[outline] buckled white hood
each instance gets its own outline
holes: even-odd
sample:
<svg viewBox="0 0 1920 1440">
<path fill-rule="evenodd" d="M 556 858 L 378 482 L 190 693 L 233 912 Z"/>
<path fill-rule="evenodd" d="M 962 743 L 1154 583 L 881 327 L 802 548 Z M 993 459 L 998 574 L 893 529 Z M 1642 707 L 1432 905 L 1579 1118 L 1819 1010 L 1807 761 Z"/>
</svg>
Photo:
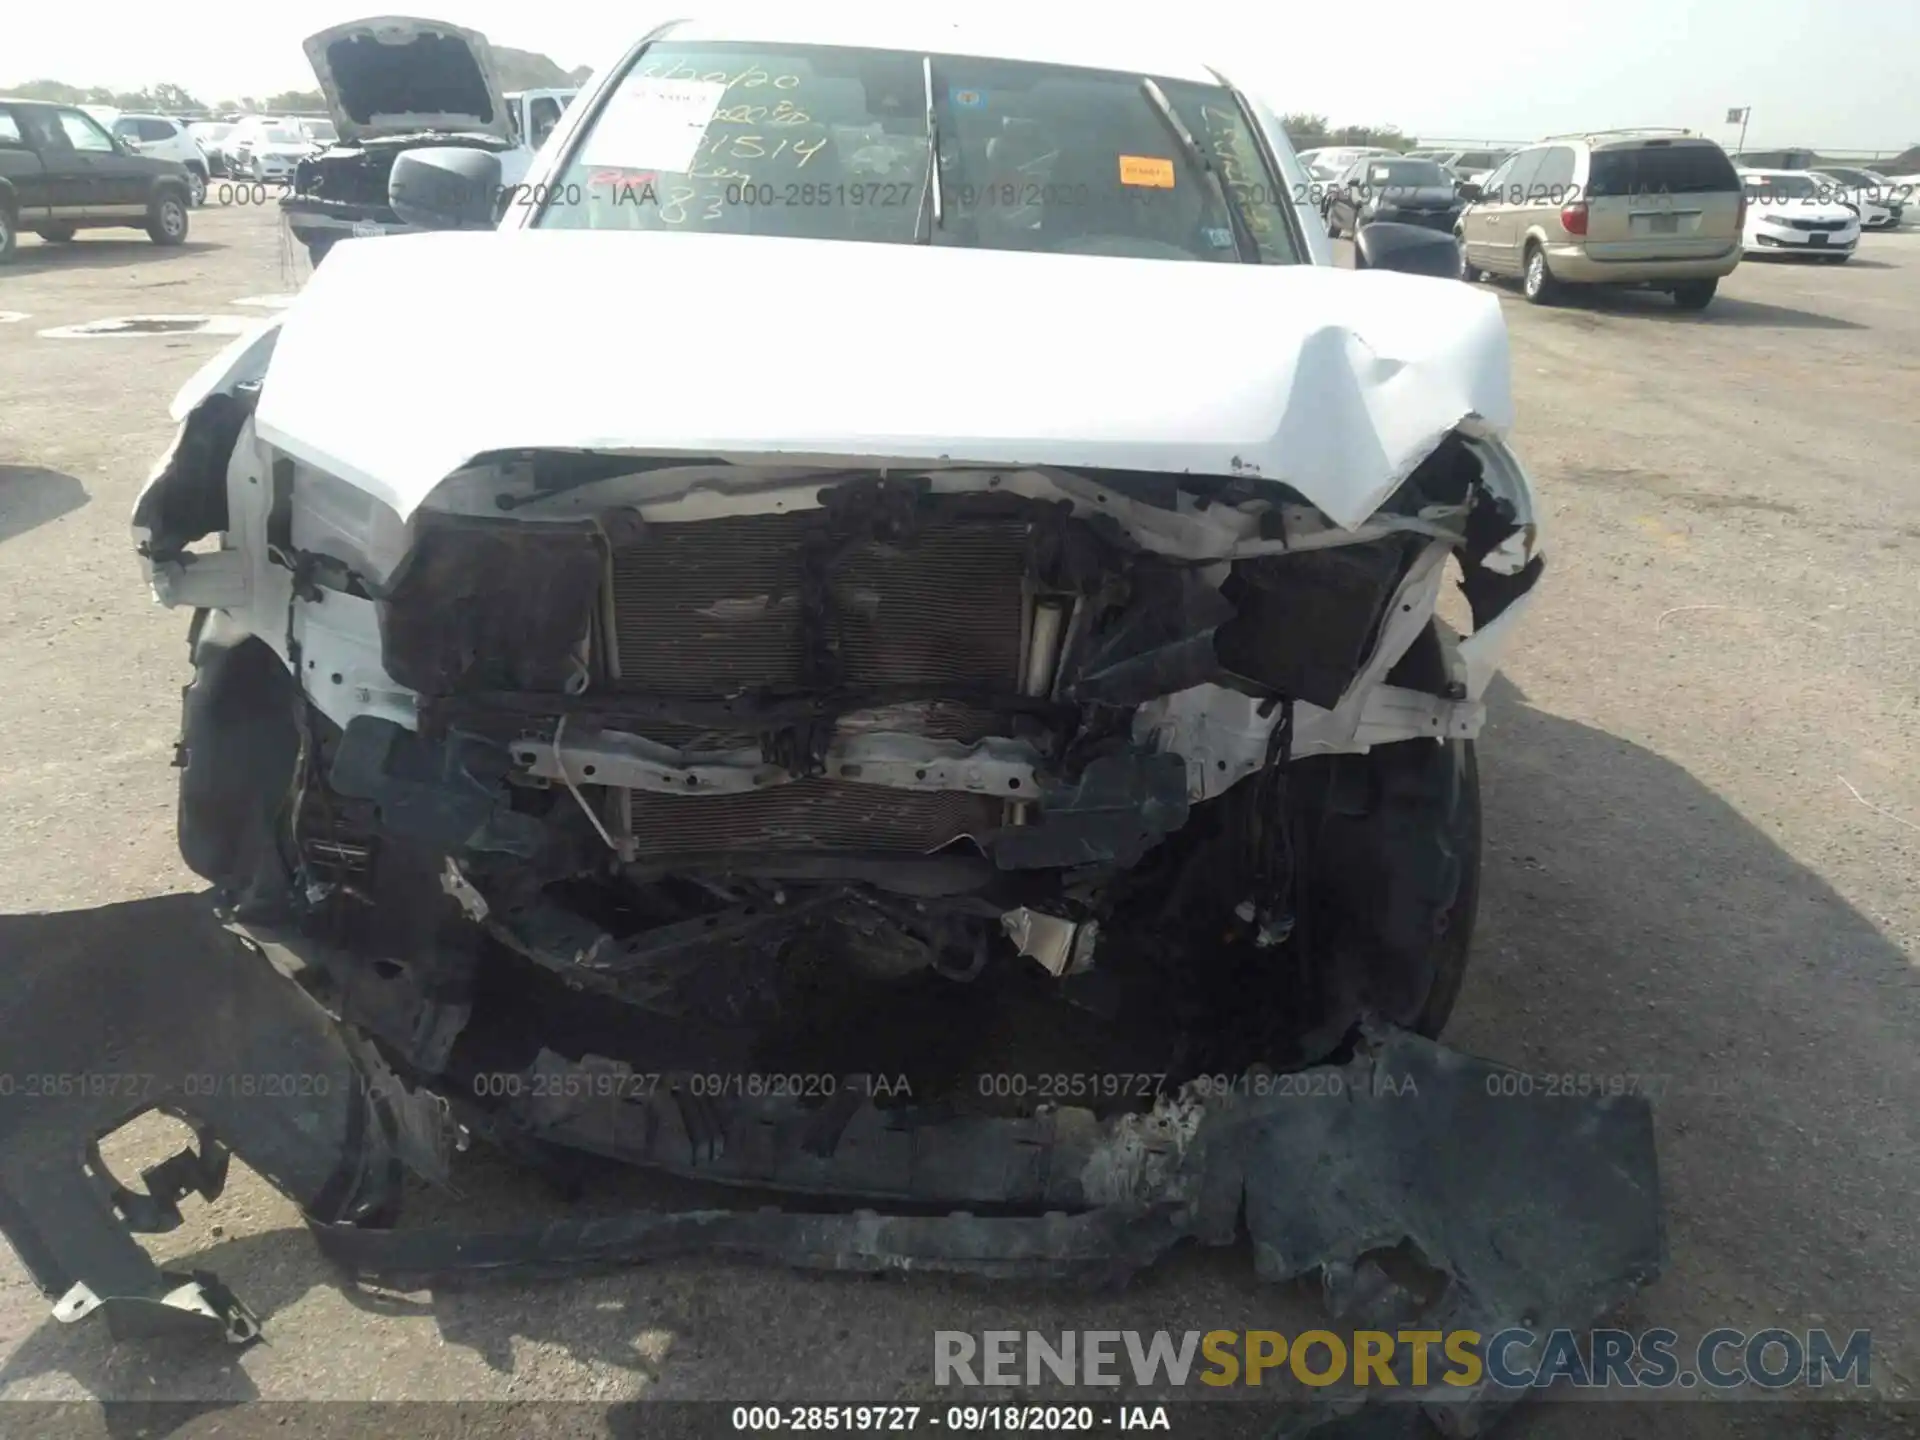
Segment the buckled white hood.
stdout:
<svg viewBox="0 0 1920 1440">
<path fill-rule="evenodd" d="M 1467 285 L 1393 273 L 1067 256 L 953 248 L 650 232 L 525 230 L 407 235 L 339 245 L 284 317 L 255 418 L 260 437 L 410 515 L 448 475 L 482 452 L 543 448 L 820 462 L 1093 467 L 1280 480 L 1345 528 L 1362 523 L 1451 429 L 1475 418 L 1483 434 L 1511 424 L 1507 339 L 1497 300 Z M 495 357 L 538 356 L 508 375 Z"/>
<path fill-rule="evenodd" d="M 421 133 L 480 135 L 511 142 L 511 123 L 494 68 L 490 43 L 478 32 L 435 20 L 410 17 L 375 17 L 339 25 L 310 36 L 303 44 L 343 143 Z"/>
</svg>

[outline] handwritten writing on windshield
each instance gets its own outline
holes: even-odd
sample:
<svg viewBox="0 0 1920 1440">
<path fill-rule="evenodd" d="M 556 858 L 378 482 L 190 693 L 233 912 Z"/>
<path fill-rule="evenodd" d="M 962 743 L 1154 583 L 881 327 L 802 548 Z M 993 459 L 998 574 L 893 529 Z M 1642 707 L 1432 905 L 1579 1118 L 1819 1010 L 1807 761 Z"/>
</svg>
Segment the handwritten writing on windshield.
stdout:
<svg viewBox="0 0 1920 1440">
<path fill-rule="evenodd" d="M 772 74 L 756 64 L 735 72 L 719 69 L 703 72 L 684 59 L 674 60 L 656 60 L 644 63 L 634 73 L 643 78 L 724 84 L 728 90 L 767 88 L 784 91 L 798 89 L 803 77 L 793 73 Z"/>
<path fill-rule="evenodd" d="M 721 200 L 713 192 L 715 186 L 751 184 L 787 170 L 804 170 L 828 141 L 812 114 L 789 93 L 801 88 L 804 78 L 798 73 L 773 71 L 753 62 L 739 68 L 719 68 L 685 59 L 662 59 L 644 63 L 634 72 L 642 78 L 724 85 L 727 93 L 708 124 L 707 132 L 684 176 L 693 184 L 667 186 L 661 191 L 660 220 L 675 225 L 693 218 L 717 219 Z"/>
<path fill-rule="evenodd" d="M 1202 105 L 1201 116 L 1209 148 L 1217 160 L 1221 177 L 1242 212 L 1248 227 L 1263 253 L 1269 249 L 1274 231 L 1274 212 L 1262 198 L 1265 194 L 1264 173 L 1246 152 L 1247 134 L 1238 112 Z"/>
</svg>

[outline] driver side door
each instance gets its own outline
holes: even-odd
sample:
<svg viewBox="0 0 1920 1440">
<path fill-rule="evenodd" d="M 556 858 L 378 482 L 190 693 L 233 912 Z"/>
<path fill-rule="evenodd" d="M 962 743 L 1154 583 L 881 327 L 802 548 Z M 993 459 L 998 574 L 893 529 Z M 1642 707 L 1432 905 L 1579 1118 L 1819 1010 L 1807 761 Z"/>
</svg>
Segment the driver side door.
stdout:
<svg viewBox="0 0 1920 1440">
<path fill-rule="evenodd" d="M 1514 167 L 1510 159 L 1494 170 L 1481 184 L 1481 197 L 1470 202 L 1462 221 L 1462 232 L 1468 261 L 1476 267 L 1489 270 L 1496 268 L 1492 258 L 1495 236 L 1495 211 L 1504 187 Z"/>
<path fill-rule="evenodd" d="M 55 112 L 56 121 L 72 151 L 78 170 L 85 178 L 85 204 L 89 218 L 131 218 L 146 214 L 149 169 L 145 163 L 121 150 L 104 127 L 78 109 L 62 108 Z"/>
<path fill-rule="evenodd" d="M 1486 248 L 1485 268 L 1504 274 L 1518 274 L 1521 267 L 1521 235 L 1527 214 L 1531 190 L 1546 152 L 1545 146 L 1524 151 L 1501 168 L 1502 180 L 1498 187 L 1488 186 L 1487 226 L 1484 232 Z"/>
</svg>

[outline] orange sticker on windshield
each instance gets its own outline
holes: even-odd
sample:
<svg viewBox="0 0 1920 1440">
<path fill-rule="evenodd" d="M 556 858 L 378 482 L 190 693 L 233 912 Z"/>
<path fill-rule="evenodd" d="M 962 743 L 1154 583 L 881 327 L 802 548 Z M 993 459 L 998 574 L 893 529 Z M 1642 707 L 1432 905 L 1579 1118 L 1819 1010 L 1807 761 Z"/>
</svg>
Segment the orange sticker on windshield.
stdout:
<svg viewBox="0 0 1920 1440">
<path fill-rule="evenodd" d="M 1123 185 L 1154 188 L 1173 188 L 1175 184 L 1175 173 L 1173 161 L 1166 159 L 1127 155 L 1120 155 L 1119 160 L 1120 180 Z"/>
</svg>

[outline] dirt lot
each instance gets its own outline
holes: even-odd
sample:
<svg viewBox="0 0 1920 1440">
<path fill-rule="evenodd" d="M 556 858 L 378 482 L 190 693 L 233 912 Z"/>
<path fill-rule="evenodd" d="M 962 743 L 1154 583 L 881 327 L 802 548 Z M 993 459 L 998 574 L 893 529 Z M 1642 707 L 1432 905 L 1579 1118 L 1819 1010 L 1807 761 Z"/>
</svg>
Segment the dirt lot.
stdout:
<svg viewBox="0 0 1920 1440">
<path fill-rule="evenodd" d="M 1673 1260 L 1624 1320 L 1630 1326 L 1872 1329 L 1875 1386 L 1899 1396 L 1920 1376 L 1920 975 L 1920 620 L 1920 232 L 1871 237 L 1847 267 L 1744 264 L 1705 315 L 1680 315 L 1659 295 L 1542 311 L 1505 292 L 1520 418 L 1516 440 L 1545 501 L 1553 567 L 1494 698 L 1483 752 L 1489 847 L 1478 952 L 1450 1041 L 1537 1072 L 1648 1076 L 1656 1091 Z M 247 1175 L 156 1248 L 224 1278 L 262 1314 L 271 1343 L 235 1355 L 176 1345 L 111 1347 L 103 1328 L 58 1326 L 10 1253 L 0 1245 L 0 1397 L 242 1398 L 879 1399 L 929 1384 L 934 1329 L 1232 1328 L 1275 1323 L 1275 1303 L 1235 1252 L 1177 1257 L 1119 1297 L 946 1281 L 802 1276 L 709 1262 L 674 1263 L 581 1282 L 481 1287 L 378 1299 L 343 1291 L 277 1195 Z M 27 239 L 0 284 L 0 534 L 0 910 L 75 907 L 196 887 L 173 850 L 171 752 L 185 672 L 184 619 L 150 603 L 128 545 L 125 522 L 137 488 L 171 432 L 165 405 L 221 337 L 40 338 L 41 329 L 134 314 L 261 314 L 236 301 L 295 289 L 307 271 L 260 210 L 214 206 L 196 214 L 188 248 L 162 252 L 134 234 L 54 248 Z M 1573 1417 L 1537 1406 L 1510 1434 L 1575 1434 Z"/>
</svg>

